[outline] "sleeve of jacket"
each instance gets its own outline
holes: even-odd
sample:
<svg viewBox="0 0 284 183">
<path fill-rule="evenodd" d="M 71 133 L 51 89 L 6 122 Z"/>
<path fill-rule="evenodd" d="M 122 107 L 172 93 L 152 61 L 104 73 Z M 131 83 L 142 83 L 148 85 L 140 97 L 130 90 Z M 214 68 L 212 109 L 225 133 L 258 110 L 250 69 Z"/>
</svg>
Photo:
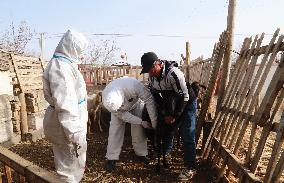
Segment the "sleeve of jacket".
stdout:
<svg viewBox="0 0 284 183">
<path fill-rule="evenodd" d="M 170 74 L 168 75 L 170 75 L 169 79 L 174 89 L 180 98 L 177 103 L 176 105 L 175 116 L 177 118 L 180 116 L 184 109 L 189 99 L 189 96 L 187 87 L 184 75 L 178 68 L 173 68 Z"/>
<path fill-rule="evenodd" d="M 75 88 L 76 77 L 72 69 L 75 69 L 68 63 L 58 61 L 57 66 L 49 75 L 50 87 L 55 109 L 57 112 L 59 121 L 62 126 L 67 137 L 70 141 L 76 143 L 80 143 L 81 135 L 84 130 L 82 123 L 84 123 L 80 119 L 79 108 L 78 103 L 78 99 Z"/>
<path fill-rule="evenodd" d="M 151 93 L 150 92 L 142 83 L 138 82 L 137 81 L 137 85 L 135 87 L 138 97 L 145 102 L 148 113 L 151 120 L 151 121 L 153 128 L 156 128 L 157 124 L 157 111 L 154 99 Z"/>
<path fill-rule="evenodd" d="M 142 120 L 142 119 L 134 115 L 127 111 L 123 111 L 119 110 L 117 111 L 113 111 L 112 113 L 117 117 L 123 121 L 128 123 L 135 124 L 141 124 Z"/>
</svg>

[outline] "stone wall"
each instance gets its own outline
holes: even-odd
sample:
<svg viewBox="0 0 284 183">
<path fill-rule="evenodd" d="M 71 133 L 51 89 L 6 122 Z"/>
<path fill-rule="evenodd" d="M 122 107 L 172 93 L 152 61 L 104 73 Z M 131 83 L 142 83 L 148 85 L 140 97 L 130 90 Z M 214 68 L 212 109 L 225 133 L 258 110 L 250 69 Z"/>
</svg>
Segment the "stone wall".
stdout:
<svg viewBox="0 0 284 183">
<path fill-rule="evenodd" d="M 35 90 L 30 93 L 26 93 L 25 95 L 26 101 L 27 110 L 28 118 L 28 123 L 29 129 L 34 130 L 39 130 L 43 128 L 43 119 L 45 111 L 48 106 L 48 104 L 45 100 L 44 97 L 43 90 Z"/>
<path fill-rule="evenodd" d="M 11 140 L 13 136 L 13 132 L 12 115 L 10 100 L 12 99 L 12 96 L 6 95 L 0 95 L 0 143 L 6 142 Z"/>
<path fill-rule="evenodd" d="M 1 84 L 0 91 L 0 95 L 6 94 L 11 95 L 13 95 L 13 86 L 11 82 L 12 82 L 12 78 L 10 76 L 10 72 L 8 71 L 0 71 L 0 86 Z"/>
</svg>

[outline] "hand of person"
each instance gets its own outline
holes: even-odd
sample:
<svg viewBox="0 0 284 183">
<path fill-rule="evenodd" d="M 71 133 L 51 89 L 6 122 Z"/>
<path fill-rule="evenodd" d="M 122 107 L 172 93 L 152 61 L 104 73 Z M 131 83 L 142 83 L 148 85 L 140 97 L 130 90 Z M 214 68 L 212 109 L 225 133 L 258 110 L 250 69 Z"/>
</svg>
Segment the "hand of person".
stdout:
<svg viewBox="0 0 284 183">
<path fill-rule="evenodd" d="M 175 122 L 175 118 L 172 116 L 165 116 L 165 123 L 168 124 L 173 124 Z"/>
<path fill-rule="evenodd" d="M 76 157 L 78 158 L 79 156 L 78 150 L 82 148 L 81 147 L 80 145 L 76 143 L 72 143 L 74 147 L 74 152 Z"/>
<path fill-rule="evenodd" d="M 146 121 L 142 121 L 141 124 L 143 128 L 152 128 L 152 127 L 151 123 Z"/>
</svg>

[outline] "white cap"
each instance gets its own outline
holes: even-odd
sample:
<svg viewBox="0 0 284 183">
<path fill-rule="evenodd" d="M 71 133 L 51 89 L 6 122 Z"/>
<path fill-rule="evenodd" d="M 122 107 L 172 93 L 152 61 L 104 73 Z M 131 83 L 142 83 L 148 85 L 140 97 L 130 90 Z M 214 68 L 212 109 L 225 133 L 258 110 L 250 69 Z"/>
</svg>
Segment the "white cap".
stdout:
<svg viewBox="0 0 284 183">
<path fill-rule="evenodd" d="M 123 97 L 120 91 L 114 89 L 109 91 L 107 90 L 103 91 L 102 96 L 102 101 L 104 106 L 108 111 L 113 112 L 117 111 L 122 105 L 123 103 Z"/>
</svg>

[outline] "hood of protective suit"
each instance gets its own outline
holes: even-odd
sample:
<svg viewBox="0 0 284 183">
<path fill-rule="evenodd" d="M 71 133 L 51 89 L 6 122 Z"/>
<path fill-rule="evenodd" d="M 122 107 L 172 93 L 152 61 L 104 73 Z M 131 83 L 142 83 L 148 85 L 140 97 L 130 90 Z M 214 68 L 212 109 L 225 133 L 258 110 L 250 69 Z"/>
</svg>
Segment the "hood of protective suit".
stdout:
<svg viewBox="0 0 284 183">
<path fill-rule="evenodd" d="M 102 94 L 102 100 L 103 104 L 108 111 L 112 112 L 116 111 L 122 106 L 124 97 L 123 96 L 119 90 L 104 90 Z"/>
<path fill-rule="evenodd" d="M 55 51 L 55 54 L 60 53 L 58 54 L 62 54 L 66 56 L 70 59 L 71 62 L 78 63 L 81 61 L 80 56 L 85 49 L 86 51 L 87 45 L 88 47 L 88 42 L 85 36 L 81 33 L 77 32 L 73 30 L 68 30 L 63 36 L 57 47 Z"/>
</svg>

